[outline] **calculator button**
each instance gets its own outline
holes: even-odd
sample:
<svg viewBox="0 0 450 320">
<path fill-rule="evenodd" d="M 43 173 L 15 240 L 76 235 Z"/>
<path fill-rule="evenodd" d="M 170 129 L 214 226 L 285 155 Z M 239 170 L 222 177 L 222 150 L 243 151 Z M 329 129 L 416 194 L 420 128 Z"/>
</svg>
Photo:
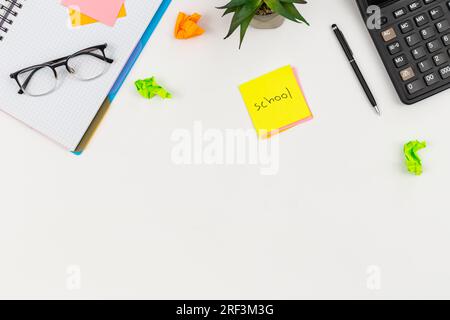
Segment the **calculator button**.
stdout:
<svg viewBox="0 0 450 320">
<path fill-rule="evenodd" d="M 403 81 L 406 81 L 411 79 L 415 77 L 415 74 L 412 68 L 410 67 L 409 67 L 405 69 L 400 71 L 400 75 Z"/>
<path fill-rule="evenodd" d="M 413 56 L 416 60 L 421 58 L 427 55 L 425 48 L 424 50 L 424 47 L 419 47 L 414 49 L 411 52 Z"/>
<path fill-rule="evenodd" d="M 446 78 L 450 77 L 450 66 L 447 66 L 439 70 L 439 72 L 441 76 L 442 79 L 448 79 Z"/>
<path fill-rule="evenodd" d="M 422 36 L 423 39 L 426 40 L 434 36 L 435 34 L 435 32 L 433 28 L 432 27 L 428 27 L 426 28 L 421 30 L 420 32 Z"/>
<path fill-rule="evenodd" d="M 406 9 L 405 8 L 401 8 L 399 9 L 394 11 L 393 14 L 395 18 L 399 18 L 407 13 Z"/>
<path fill-rule="evenodd" d="M 424 0 L 425 5 L 426 4 L 429 4 L 435 1 L 436 0 Z"/>
<path fill-rule="evenodd" d="M 439 33 L 441 33 L 449 29 L 450 28 L 450 24 L 447 20 L 443 20 L 443 21 L 437 23 L 436 26 L 437 29 Z"/>
<path fill-rule="evenodd" d="M 425 76 L 424 79 L 427 86 L 430 86 L 440 81 L 437 75 L 433 72 Z"/>
<path fill-rule="evenodd" d="M 447 62 L 448 60 L 448 58 L 446 54 L 444 53 L 443 53 L 433 56 L 433 60 L 436 66 L 439 66 Z"/>
<path fill-rule="evenodd" d="M 403 34 L 407 33 L 413 29 L 413 28 L 412 24 L 410 20 L 408 20 L 404 22 L 400 24 L 399 23 L 399 27 L 401 31 Z"/>
<path fill-rule="evenodd" d="M 388 46 L 388 49 L 391 55 L 395 54 L 401 51 L 401 47 L 399 42 L 395 42 Z"/>
<path fill-rule="evenodd" d="M 444 13 L 441 7 L 440 6 L 435 8 L 434 8 L 429 11 L 431 18 L 434 20 L 441 18 L 444 14 Z"/>
<path fill-rule="evenodd" d="M 392 28 L 390 28 L 382 32 L 381 33 L 382 37 L 385 42 L 388 42 L 396 38 L 397 36 L 394 29 Z"/>
<path fill-rule="evenodd" d="M 411 47 L 415 45 L 421 41 L 420 37 L 417 33 L 413 33 L 413 34 L 406 36 L 405 39 L 408 45 L 409 46 Z"/>
<path fill-rule="evenodd" d="M 416 1 L 412 3 L 408 6 L 410 11 L 413 11 L 419 9 L 422 5 L 420 1 Z"/>
<path fill-rule="evenodd" d="M 417 26 L 420 27 L 428 23 L 429 20 L 425 14 L 420 14 L 420 15 L 415 17 L 414 19 Z"/>
<path fill-rule="evenodd" d="M 448 35 L 444 35 L 442 38 L 442 40 L 445 46 L 446 46 L 450 45 L 450 34 L 446 34 Z"/>
<path fill-rule="evenodd" d="M 428 52 L 429 51 L 431 53 L 436 52 L 436 51 L 441 49 L 442 47 L 442 45 L 440 41 L 436 39 L 436 40 L 427 43 Z"/>
<path fill-rule="evenodd" d="M 419 69 L 422 73 L 427 71 L 433 68 L 433 66 L 430 60 L 425 60 L 423 61 L 419 63 L 418 62 L 418 67 Z"/>
<path fill-rule="evenodd" d="M 401 54 L 403 55 L 397 56 L 399 57 L 394 58 L 394 64 L 395 64 L 397 68 L 399 68 L 407 64 L 408 62 L 408 61 L 405 55 Z"/>
<path fill-rule="evenodd" d="M 406 87 L 408 91 L 411 95 L 425 88 L 425 85 L 421 79 L 419 79 L 417 80 L 412 82 L 406 85 Z"/>
</svg>

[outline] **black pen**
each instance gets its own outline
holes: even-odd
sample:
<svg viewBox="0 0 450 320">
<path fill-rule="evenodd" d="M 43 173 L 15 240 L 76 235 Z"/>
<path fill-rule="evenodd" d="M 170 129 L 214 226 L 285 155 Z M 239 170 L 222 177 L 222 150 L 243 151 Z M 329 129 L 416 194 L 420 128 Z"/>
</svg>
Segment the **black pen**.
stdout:
<svg viewBox="0 0 450 320">
<path fill-rule="evenodd" d="M 332 28 L 346 55 L 358 79 L 368 98 L 374 109 L 378 115 L 381 115 L 380 109 L 378 107 L 374 97 L 369 87 L 358 66 L 354 58 L 353 53 L 350 47 L 343 34 L 339 29 L 336 24 L 332 24 Z"/>
</svg>

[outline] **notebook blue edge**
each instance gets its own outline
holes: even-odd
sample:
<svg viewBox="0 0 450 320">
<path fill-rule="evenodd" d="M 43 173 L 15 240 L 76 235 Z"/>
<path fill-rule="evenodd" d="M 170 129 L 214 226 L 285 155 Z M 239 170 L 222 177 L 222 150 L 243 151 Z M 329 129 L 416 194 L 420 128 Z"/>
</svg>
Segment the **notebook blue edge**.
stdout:
<svg viewBox="0 0 450 320">
<path fill-rule="evenodd" d="M 113 86 L 113 87 L 107 96 L 107 99 L 111 102 L 114 100 L 117 94 L 130 72 L 149 40 L 154 31 L 158 25 L 169 6 L 172 0 L 163 0 L 160 6 L 151 21 L 129 59 Z M 82 154 L 82 152 L 71 152 L 78 156 Z"/>
</svg>

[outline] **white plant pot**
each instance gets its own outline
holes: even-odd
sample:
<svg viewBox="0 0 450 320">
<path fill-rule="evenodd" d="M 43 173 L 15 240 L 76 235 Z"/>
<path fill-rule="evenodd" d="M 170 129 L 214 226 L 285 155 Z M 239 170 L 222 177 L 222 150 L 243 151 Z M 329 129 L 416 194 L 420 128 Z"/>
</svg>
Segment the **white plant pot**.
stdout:
<svg viewBox="0 0 450 320">
<path fill-rule="evenodd" d="M 263 15 L 255 15 L 251 22 L 251 26 L 254 28 L 259 29 L 274 29 L 279 27 L 284 23 L 285 19 L 284 17 L 276 13 L 271 13 L 273 14 Z"/>
</svg>

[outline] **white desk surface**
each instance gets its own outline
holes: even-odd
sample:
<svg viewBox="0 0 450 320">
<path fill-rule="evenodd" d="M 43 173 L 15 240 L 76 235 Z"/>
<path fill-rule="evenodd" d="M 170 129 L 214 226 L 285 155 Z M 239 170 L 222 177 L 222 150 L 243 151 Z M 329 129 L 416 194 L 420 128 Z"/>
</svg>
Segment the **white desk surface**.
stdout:
<svg viewBox="0 0 450 320">
<path fill-rule="evenodd" d="M 0 140 L 2 151 L 0 174 L 0 297 L 51 298 L 255 298 L 449 298 L 450 274 L 450 214 L 448 190 L 450 173 L 449 106 L 450 92 L 445 92 L 411 107 L 404 106 L 399 101 L 352 0 L 312 0 L 302 11 L 311 23 L 311 27 L 287 23 L 279 29 L 268 31 L 250 29 L 243 47 L 239 52 L 237 35 L 224 42 L 229 23 L 214 7 L 226 1 L 199 0 L 195 1 L 174 1 L 127 80 L 88 149 L 81 157 L 74 156 L 5 115 L 0 114 Z M 193 130 L 194 122 L 200 121 L 205 129 L 248 129 L 252 126 L 237 87 L 241 83 L 286 64 L 296 66 L 315 119 L 280 135 L 279 170 L 276 175 L 263 176 L 256 165 L 175 165 L 171 159 L 172 133 L 178 129 Z M 381 119 L 374 115 L 330 28 L 336 22 L 346 35 L 383 112 Z M 203 13 L 201 24 L 207 31 L 204 36 L 186 41 L 174 40 L 172 33 L 178 11 Z M 411 139 L 427 140 L 429 146 L 421 152 L 425 168 L 424 176 L 414 177 L 404 172 L 402 144 Z M 172 100 L 144 100 L 136 94 L 132 81 L 153 75 L 175 94 Z M 66 286 L 71 277 L 70 266 L 75 266 L 79 286 Z"/>
</svg>

